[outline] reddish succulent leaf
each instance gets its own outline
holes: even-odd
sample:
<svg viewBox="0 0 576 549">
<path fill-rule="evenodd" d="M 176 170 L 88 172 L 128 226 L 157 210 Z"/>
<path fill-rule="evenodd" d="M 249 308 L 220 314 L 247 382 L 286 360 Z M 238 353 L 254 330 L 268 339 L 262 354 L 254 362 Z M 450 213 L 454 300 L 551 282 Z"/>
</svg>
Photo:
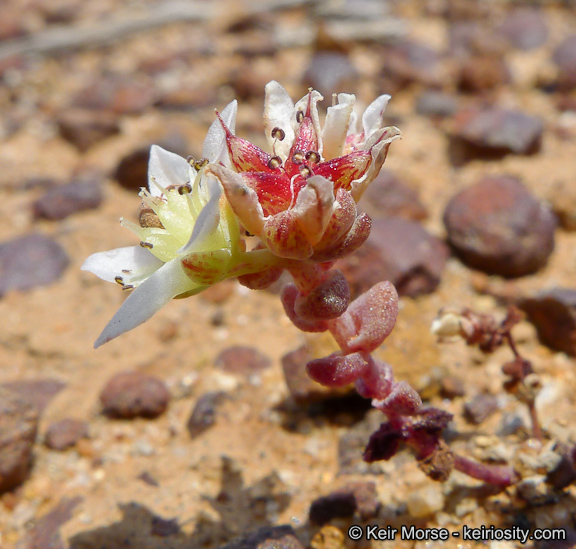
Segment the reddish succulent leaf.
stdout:
<svg viewBox="0 0 576 549">
<path fill-rule="evenodd" d="M 307 259 L 313 255 L 313 249 L 307 237 L 298 224 L 295 215 L 290 211 L 284 211 L 267 219 L 265 223 L 261 236 L 262 241 L 273 254 L 283 258 L 302 260 Z"/>
<path fill-rule="evenodd" d="M 295 285 L 291 284 L 287 284 L 282 288 L 281 299 L 285 312 L 288 317 L 295 326 L 302 331 L 307 332 L 323 332 L 328 329 L 328 325 L 326 321 L 306 320 L 298 316 L 295 310 L 295 303 L 298 296 L 299 296 L 299 292 Z"/>
<path fill-rule="evenodd" d="M 298 316 L 304 319 L 313 321 L 333 319 L 342 315 L 346 310 L 350 301 L 350 289 L 345 277 L 341 271 L 335 270 L 329 272 L 326 279 L 307 295 L 299 295 L 295 302 L 295 311 Z"/>
<path fill-rule="evenodd" d="M 368 366 L 368 364 L 362 354 L 356 353 L 344 356 L 338 353 L 335 353 L 327 357 L 311 361 L 307 365 L 307 372 L 312 379 L 325 386 L 330 387 L 341 387 L 354 382 L 362 376 Z"/>
</svg>

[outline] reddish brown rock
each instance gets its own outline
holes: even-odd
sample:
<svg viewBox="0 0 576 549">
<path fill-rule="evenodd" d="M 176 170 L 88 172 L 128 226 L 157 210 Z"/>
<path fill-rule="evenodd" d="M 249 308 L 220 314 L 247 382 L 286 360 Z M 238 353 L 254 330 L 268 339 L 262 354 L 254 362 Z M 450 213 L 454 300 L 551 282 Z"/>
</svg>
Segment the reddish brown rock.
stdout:
<svg viewBox="0 0 576 549">
<path fill-rule="evenodd" d="M 529 155 L 536 154 L 541 148 L 543 125 L 540 119 L 520 112 L 496 107 L 470 108 L 459 112 L 455 118 L 450 144 L 449 155 L 453 164 L 459 165 L 475 158 L 491 160 L 499 159 L 508 154 Z"/>
<path fill-rule="evenodd" d="M 88 437 L 88 424 L 84 421 L 67 418 L 50 424 L 45 435 L 45 445 L 51 449 L 61 451 L 74 446 L 80 439 Z"/>
<path fill-rule="evenodd" d="M 33 210 L 36 218 L 42 218 L 52 220 L 60 220 L 78 212 L 97 208 L 101 205 L 103 196 L 102 191 L 101 182 L 97 176 L 90 178 L 83 178 L 68 184 L 56 186 L 50 190 L 33 204 Z"/>
<path fill-rule="evenodd" d="M 534 324 L 543 343 L 553 349 L 564 352 L 572 356 L 576 356 L 576 289 L 562 288 L 555 288 L 532 297 L 521 299 L 519 303 L 520 308 L 526 312 L 530 321 Z"/>
<path fill-rule="evenodd" d="M 59 115 L 56 121 L 61 135 L 64 139 L 76 146 L 81 152 L 85 152 L 90 148 L 101 141 L 111 136 L 119 133 L 120 127 L 117 116 L 109 112 L 102 110 L 95 110 L 75 108 L 76 109 L 68 109 Z"/>
<path fill-rule="evenodd" d="M 353 91 L 356 87 L 356 83 L 358 79 L 358 73 L 356 68 L 347 55 L 343 52 L 331 51 L 319 51 L 314 53 L 306 70 L 303 76 L 303 84 L 308 87 L 318 90 L 325 98 L 329 98 L 336 90 L 346 90 Z"/>
<path fill-rule="evenodd" d="M 435 90 L 427 90 L 418 96 L 415 108 L 416 113 L 418 114 L 435 118 L 443 118 L 452 116 L 456 113 L 458 106 L 457 98 L 454 95 Z"/>
<path fill-rule="evenodd" d="M 395 217 L 374 220 L 371 234 L 364 246 L 348 258 L 337 263 L 338 268 L 343 271 L 349 281 L 353 296 L 363 293 L 379 282 L 385 280 L 392 282 L 400 295 L 412 297 L 433 292 L 439 284 L 444 267 L 449 255 L 448 247 L 439 239 L 426 231 L 420 224 Z"/>
<path fill-rule="evenodd" d="M 400 217 L 408 220 L 419 221 L 427 218 L 427 211 L 420 199 L 417 192 L 406 184 L 393 173 L 389 170 L 383 169 L 377 177 L 370 184 L 364 194 L 362 200 L 359 205 L 360 209 L 369 214 L 373 219 L 381 217 Z"/>
<path fill-rule="evenodd" d="M 0 387 L 9 390 L 11 393 L 16 395 L 22 400 L 31 406 L 40 413 L 44 410 L 55 396 L 66 387 L 66 383 L 52 378 L 47 378 L 43 379 L 27 379 L 19 380 L 3 383 Z"/>
<path fill-rule="evenodd" d="M 131 418 L 138 417 L 153 418 L 162 414 L 167 408 L 170 398 L 170 394 L 164 383 L 156 378 L 136 372 L 123 372 L 110 379 L 100 394 L 100 399 L 105 415 L 116 418 Z"/>
<path fill-rule="evenodd" d="M 4 388 L 0 388 L 0 493 L 8 491 L 22 483 L 28 475 L 32 462 L 32 452 L 37 430 L 39 413 L 35 408 L 15 394 Z"/>
<path fill-rule="evenodd" d="M 534 273 L 545 265 L 554 248 L 555 217 L 548 207 L 530 194 L 520 181 L 513 177 L 504 175 L 487 177 L 460 192 L 449 201 L 444 213 L 444 223 L 447 230 L 449 242 L 457 254 L 466 265 L 490 274 L 496 274 L 508 277 L 516 277 Z"/>
<path fill-rule="evenodd" d="M 576 34 L 573 34 L 562 41 L 553 54 L 552 59 L 558 68 L 558 85 L 561 90 L 570 90 L 576 87 Z"/>
<path fill-rule="evenodd" d="M 56 241 L 39 234 L 31 234 L 0 244 L 0 297 L 8 291 L 17 290 L 27 290 L 39 286 L 48 285 L 60 278 L 69 263 L 69 258 L 64 250 Z"/>
<path fill-rule="evenodd" d="M 478 54 L 469 57 L 463 61 L 459 69 L 458 80 L 459 89 L 465 92 L 475 93 L 488 91 L 507 83 L 510 79 L 510 74 L 506 63 L 504 57 L 492 54 Z"/>
<path fill-rule="evenodd" d="M 218 355 L 215 361 L 215 366 L 220 369 L 226 372 L 243 376 L 247 376 L 258 373 L 271 366 L 271 360 L 265 355 L 253 347 L 245 346 L 233 346 L 225 349 Z"/>
<path fill-rule="evenodd" d="M 531 50 L 544 45 L 548 38 L 549 34 L 545 16 L 541 10 L 528 7 L 524 8 L 521 7 L 508 12 L 499 28 L 500 33 L 508 40 L 513 47 L 523 50 Z"/>
</svg>

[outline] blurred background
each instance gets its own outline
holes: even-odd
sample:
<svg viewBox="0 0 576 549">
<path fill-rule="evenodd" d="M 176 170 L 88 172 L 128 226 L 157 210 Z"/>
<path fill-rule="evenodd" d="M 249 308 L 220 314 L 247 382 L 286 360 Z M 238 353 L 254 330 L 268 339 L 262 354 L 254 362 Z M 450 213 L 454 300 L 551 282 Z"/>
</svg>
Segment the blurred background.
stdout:
<svg viewBox="0 0 576 549">
<path fill-rule="evenodd" d="M 276 291 L 245 293 L 233 283 L 219 285 L 201 297 L 172 303 L 147 324 L 94 352 L 91 345 L 126 295 L 78 268 L 93 252 L 136 244 L 133 236 L 117 224 L 121 216 L 136 221 L 139 188 L 145 186 L 149 148 L 154 143 L 179 154 L 200 157 L 205 134 L 215 114 L 235 98 L 240 100 L 236 133 L 265 148 L 262 115 L 265 83 L 277 79 L 297 101 L 312 86 L 324 95 L 321 113 L 336 92 L 354 93 L 361 108 L 383 93 L 392 94 L 385 121 L 402 129 L 403 138 L 392 145 L 385 168 L 359 205 L 375 219 L 371 241 L 355 256 L 340 263 L 356 295 L 382 279 L 393 280 L 403 298 L 399 325 L 381 352 L 425 397 L 460 415 L 462 403 L 481 393 L 493 395 L 494 422 L 479 428 L 492 435 L 515 403 L 500 399 L 499 364 L 466 371 L 466 367 L 485 363 L 462 348 L 438 349 L 427 327 L 442 306 L 467 306 L 499 315 L 512 303 L 526 312 L 521 338 L 544 377 L 543 421 L 557 439 L 576 442 L 576 431 L 562 419 L 572 417 L 576 339 L 576 5 L 570 1 L 380 0 L 160 1 L 74 0 L 1 0 L 0 9 L 0 390 L 25 398 L 35 411 L 17 467 L 0 451 L 0 544 L 9 548 L 65 495 L 84 499 L 62 531 L 64 547 L 125 547 L 120 540 L 162 515 L 176 521 L 172 527 L 157 522 L 160 534 L 139 541 L 139 547 L 197 547 L 217 547 L 253 524 L 275 524 L 295 516 L 306 526 L 309 502 L 327 489 L 343 466 L 334 450 L 345 426 L 359 420 L 355 412 L 338 421 L 310 420 L 293 402 L 316 402 L 315 390 L 285 384 L 280 358 L 303 343 L 321 354 L 324 342 L 312 344 L 285 320 Z M 169 410 L 157 420 L 112 421 L 101 411 L 103 386 L 117 372 L 127 370 L 157 377 L 171 396 Z M 393 469 L 376 471 L 394 488 L 379 499 L 392 509 L 422 480 L 409 464 L 399 462 Z M 203 395 L 217 391 L 233 401 L 208 400 L 209 410 L 224 410 L 214 428 L 200 437 L 186 422 Z M 61 450 L 46 443 L 49 426 L 66 418 L 83 423 L 72 443 Z M 239 345 L 265 357 L 262 367 L 236 365 L 259 363 L 253 354 L 229 364 L 223 356 L 239 356 Z M 264 489 L 273 509 L 254 514 L 250 502 Z M 16 432 L 26 423 L 23 411 L 9 427 Z M 234 484 L 241 497 L 217 499 Z M 447 377 L 461 389 L 452 393 L 442 385 Z M 48 547 L 27 537 L 25 548 Z M 261 488 L 263 472 L 277 477 Z"/>
</svg>

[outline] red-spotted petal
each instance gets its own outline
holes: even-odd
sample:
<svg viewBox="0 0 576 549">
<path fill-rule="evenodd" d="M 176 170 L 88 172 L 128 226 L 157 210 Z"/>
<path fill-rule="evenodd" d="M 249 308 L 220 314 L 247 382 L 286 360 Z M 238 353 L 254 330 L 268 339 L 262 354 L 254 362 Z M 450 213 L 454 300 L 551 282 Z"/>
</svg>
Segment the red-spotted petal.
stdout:
<svg viewBox="0 0 576 549">
<path fill-rule="evenodd" d="M 352 182 L 360 178 L 366 173 L 372 161 L 372 154 L 368 151 L 355 151 L 344 156 L 333 159 L 326 162 L 323 162 L 312 168 L 315 175 L 320 175 L 333 182 L 335 190 L 341 188 L 349 190 Z"/>
</svg>

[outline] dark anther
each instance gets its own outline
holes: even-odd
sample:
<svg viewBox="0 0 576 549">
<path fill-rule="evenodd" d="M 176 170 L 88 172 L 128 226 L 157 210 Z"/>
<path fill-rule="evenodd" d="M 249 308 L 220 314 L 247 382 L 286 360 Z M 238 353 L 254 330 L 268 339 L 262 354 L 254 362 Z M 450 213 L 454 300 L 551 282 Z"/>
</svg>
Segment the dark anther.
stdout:
<svg viewBox="0 0 576 549">
<path fill-rule="evenodd" d="M 272 130 L 271 135 L 272 137 L 279 140 L 280 141 L 284 140 L 285 136 L 285 131 L 278 127 L 276 127 Z"/>
<path fill-rule="evenodd" d="M 196 163 L 196 161 L 194 157 L 190 155 L 186 157 L 186 161 L 192 166 Z"/>
<path fill-rule="evenodd" d="M 299 165 L 303 163 L 305 157 L 303 152 L 301 151 L 295 151 L 295 152 L 292 157 L 292 162 L 297 165 Z"/>
<path fill-rule="evenodd" d="M 314 151 L 308 151 L 305 156 L 306 160 L 312 163 L 318 163 L 320 160 L 320 156 L 318 152 Z"/>
<path fill-rule="evenodd" d="M 194 163 L 193 167 L 198 171 L 200 170 L 209 162 L 207 158 L 203 158 L 198 161 L 194 162 Z"/>
<path fill-rule="evenodd" d="M 192 192 L 192 187 L 190 183 L 187 183 L 178 187 L 178 193 L 181 195 L 188 194 Z"/>
<path fill-rule="evenodd" d="M 123 278 L 119 276 L 116 276 L 114 279 L 116 283 L 123 286 L 124 285 Z"/>
<path fill-rule="evenodd" d="M 132 272 L 130 269 L 122 269 L 122 273 L 129 274 Z"/>
<path fill-rule="evenodd" d="M 132 290 L 134 287 L 134 285 L 123 285 L 122 291 L 123 289 L 123 291 Z"/>
<path fill-rule="evenodd" d="M 153 248 L 153 244 L 147 242 L 141 241 L 140 244 L 140 246 L 144 248 L 151 249 Z"/>
<path fill-rule="evenodd" d="M 244 233 L 245 231 L 245 236 L 249 237 L 253 237 L 255 235 L 249 232 L 250 231 L 245 230 Z"/>
<path fill-rule="evenodd" d="M 271 169 L 275 169 L 279 168 L 282 164 L 282 161 L 280 157 L 276 156 L 272 157 L 271 157 L 268 163 L 268 167 Z"/>
<path fill-rule="evenodd" d="M 313 174 L 312 173 L 311 169 L 307 166 L 306 165 L 302 165 L 300 168 L 300 175 L 301 173 L 302 177 L 307 178 L 311 176 Z"/>
<path fill-rule="evenodd" d="M 304 117 L 304 112 L 302 111 L 298 111 L 296 115 L 296 119 L 297 123 L 301 123 L 303 121 Z"/>
</svg>

